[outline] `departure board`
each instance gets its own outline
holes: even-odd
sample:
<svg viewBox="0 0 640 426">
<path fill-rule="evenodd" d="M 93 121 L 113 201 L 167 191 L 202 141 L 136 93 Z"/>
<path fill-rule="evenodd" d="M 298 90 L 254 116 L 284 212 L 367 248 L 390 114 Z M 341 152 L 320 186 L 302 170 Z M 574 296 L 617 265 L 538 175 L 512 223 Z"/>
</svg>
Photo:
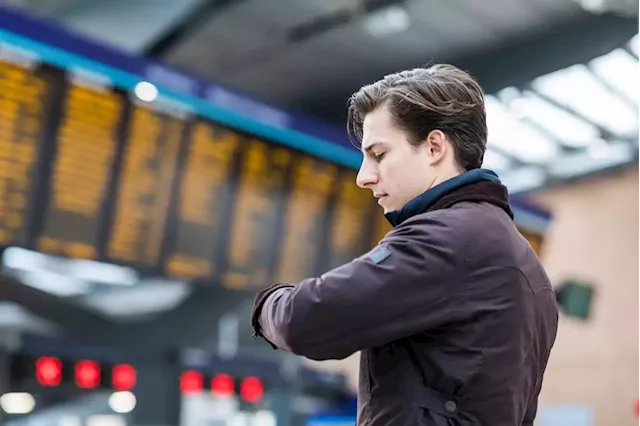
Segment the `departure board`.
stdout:
<svg viewBox="0 0 640 426">
<path fill-rule="evenodd" d="M 362 254 L 368 248 L 369 242 L 365 240 L 369 234 L 372 206 L 371 191 L 359 188 L 356 184 L 356 172 L 344 170 L 337 187 L 337 195 L 332 217 L 332 227 L 330 235 L 329 260 L 329 268 L 333 268 L 350 261 Z"/>
<path fill-rule="evenodd" d="M 28 232 L 28 211 L 30 199 L 36 185 L 37 177 L 37 164 L 41 145 L 40 140 L 45 130 L 45 107 L 49 88 L 45 80 L 33 69 L 12 63 L 0 60 L 0 246 L 12 244 L 25 246 Z"/>
<path fill-rule="evenodd" d="M 116 153 L 118 132 L 123 112 L 123 96 L 107 89 L 71 83 L 66 93 L 61 120 L 56 140 L 56 152 L 54 157 L 47 206 L 45 211 L 42 231 L 37 243 L 38 251 L 77 258 L 94 259 L 98 258 L 98 239 L 102 224 L 104 203 L 111 178 L 112 169 Z"/>
<path fill-rule="evenodd" d="M 544 237 L 541 233 L 534 232 L 524 228 L 518 227 L 519 232 L 526 238 L 534 250 L 539 256 L 542 254 L 542 250 Z"/>
<path fill-rule="evenodd" d="M 373 215 L 374 219 L 374 226 L 372 234 L 373 237 L 368 248 L 373 248 L 382 241 L 388 232 L 392 230 L 393 227 L 384 215 L 383 209 L 376 204 Z"/>
<path fill-rule="evenodd" d="M 165 228 L 178 159 L 184 126 L 184 121 L 141 106 L 135 105 L 130 112 L 131 116 L 125 143 L 125 149 L 117 188 L 116 209 L 108 243 L 108 259 L 142 267 L 159 267 L 161 250 L 165 235 Z"/>
<path fill-rule="evenodd" d="M 209 277 L 213 275 L 216 269 L 215 260 L 225 222 L 228 218 L 223 217 L 223 213 L 230 203 L 231 189 L 230 175 L 241 140 L 239 135 L 227 129 L 205 122 L 198 122 L 193 127 L 188 144 L 188 148 L 178 199 L 177 229 L 172 251 L 167 260 L 167 272 L 172 276 L 180 278 Z"/>
<path fill-rule="evenodd" d="M 131 93 L 111 87 L 114 82 L 90 69 L 63 69 L 54 64 L 44 64 L 39 56 L 0 42 L 0 248 L 15 245 L 54 255 L 127 265 L 138 270 L 143 277 L 155 275 L 235 289 L 260 289 L 274 282 L 299 282 L 351 261 L 377 245 L 392 228 L 369 191 L 356 186 L 356 171 L 285 146 L 217 123 L 196 114 L 192 108 L 162 92 L 155 101 L 144 102 Z M 538 254 L 542 253 L 544 234 L 520 228 Z"/>
<path fill-rule="evenodd" d="M 320 255 L 322 236 L 325 231 L 327 205 L 338 174 L 337 166 L 305 156 L 300 156 L 294 167 L 291 191 L 288 198 L 282 247 L 276 275 L 276 282 L 298 282 L 305 278 L 315 275 Z"/>
<path fill-rule="evenodd" d="M 230 288 L 264 287 L 270 275 L 272 262 L 275 257 L 278 243 L 278 223 L 280 222 L 279 205 L 284 200 L 285 188 L 288 178 L 288 172 L 293 156 L 290 150 L 256 140 L 248 140 L 244 142 L 245 149 L 240 165 L 240 173 L 236 194 L 237 198 L 231 223 L 231 235 L 228 247 L 227 269 L 222 281 L 223 285 Z"/>
</svg>

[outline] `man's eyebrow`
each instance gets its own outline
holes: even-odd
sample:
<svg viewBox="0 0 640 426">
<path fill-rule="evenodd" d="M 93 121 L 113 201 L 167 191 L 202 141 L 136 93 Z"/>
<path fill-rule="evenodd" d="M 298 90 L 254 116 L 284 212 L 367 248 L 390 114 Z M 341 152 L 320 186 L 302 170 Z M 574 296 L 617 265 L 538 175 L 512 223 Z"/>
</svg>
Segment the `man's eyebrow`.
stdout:
<svg viewBox="0 0 640 426">
<path fill-rule="evenodd" d="M 363 152 L 368 153 L 376 147 L 379 146 L 383 146 L 384 144 L 385 143 L 381 141 L 377 141 L 363 148 L 362 149 Z"/>
</svg>

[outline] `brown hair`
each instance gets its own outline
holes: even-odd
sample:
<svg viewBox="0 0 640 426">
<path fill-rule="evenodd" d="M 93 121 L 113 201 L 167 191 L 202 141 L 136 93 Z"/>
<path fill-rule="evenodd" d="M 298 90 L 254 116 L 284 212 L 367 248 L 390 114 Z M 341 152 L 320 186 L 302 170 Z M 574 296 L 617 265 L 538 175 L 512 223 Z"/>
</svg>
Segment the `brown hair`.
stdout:
<svg viewBox="0 0 640 426">
<path fill-rule="evenodd" d="M 361 140 L 364 117 L 382 105 L 387 105 L 396 125 L 406 132 L 410 143 L 415 146 L 422 144 L 430 132 L 437 129 L 442 131 L 452 143 L 457 161 L 466 171 L 481 167 L 487 142 L 487 129 L 483 90 L 472 76 L 452 65 L 439 64 L 424 68 L 418 68 L 388 75 L 374 83 L 363 87 L 349 98 L 347 129 Z"/>
</svg>

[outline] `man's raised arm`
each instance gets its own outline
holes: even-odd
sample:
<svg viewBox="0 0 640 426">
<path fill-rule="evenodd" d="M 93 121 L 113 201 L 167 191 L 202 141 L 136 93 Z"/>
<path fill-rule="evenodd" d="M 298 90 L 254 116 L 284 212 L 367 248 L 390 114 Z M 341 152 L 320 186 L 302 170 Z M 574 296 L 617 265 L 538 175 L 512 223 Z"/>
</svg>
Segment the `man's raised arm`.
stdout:
<svg viewBox="0 0 640 426">
<path fill-rule="evenodd" d="M 314 360 L 342 359 L 362 349 L 378 346 L 455 320 L 466 314 L 462 303 L 464 266 L 462 238 L 452 227 L 438 220 L 439 214 L 429 218 L 425 215 L 411 220 L 390 232 L 378 246 L 366 254 L 319 277 L 304 280 L 298 284 L 278 284 L 262 291 L 256 296 L 252 316 L 252 324 L 257 335 L 261 335 L 274 346 Z"/>
</svg>

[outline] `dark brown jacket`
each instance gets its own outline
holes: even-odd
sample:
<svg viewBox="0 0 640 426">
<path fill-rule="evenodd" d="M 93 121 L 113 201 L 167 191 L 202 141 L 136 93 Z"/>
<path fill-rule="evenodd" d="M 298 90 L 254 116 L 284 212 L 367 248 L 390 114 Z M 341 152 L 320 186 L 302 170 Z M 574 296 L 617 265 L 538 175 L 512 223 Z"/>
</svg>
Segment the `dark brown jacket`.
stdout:
<svg viewBox="0 0 640 426">
<path fill-rule="evenodd" d="M 316 360 L 341 359 L 361 350 L 358 402 L 358 426 L 420 425 L 448 425 L 516 426 L 532 425 L 546 365 L 557 331 L 558 312 L 552 286 L 534 251 L 514 226 L 505 187 L 494 181 L 481 178 L 439 188 L 440 192 L 421 206 L 422 211 L 395 218 L 396 226 L 376 248 L 358 258 L 319 277 L 307 279 L 295 285 L 279 284 L 260 292 L 256 298 L 252 320 L 256 333 L 276 347 Z"/>
</svg>

